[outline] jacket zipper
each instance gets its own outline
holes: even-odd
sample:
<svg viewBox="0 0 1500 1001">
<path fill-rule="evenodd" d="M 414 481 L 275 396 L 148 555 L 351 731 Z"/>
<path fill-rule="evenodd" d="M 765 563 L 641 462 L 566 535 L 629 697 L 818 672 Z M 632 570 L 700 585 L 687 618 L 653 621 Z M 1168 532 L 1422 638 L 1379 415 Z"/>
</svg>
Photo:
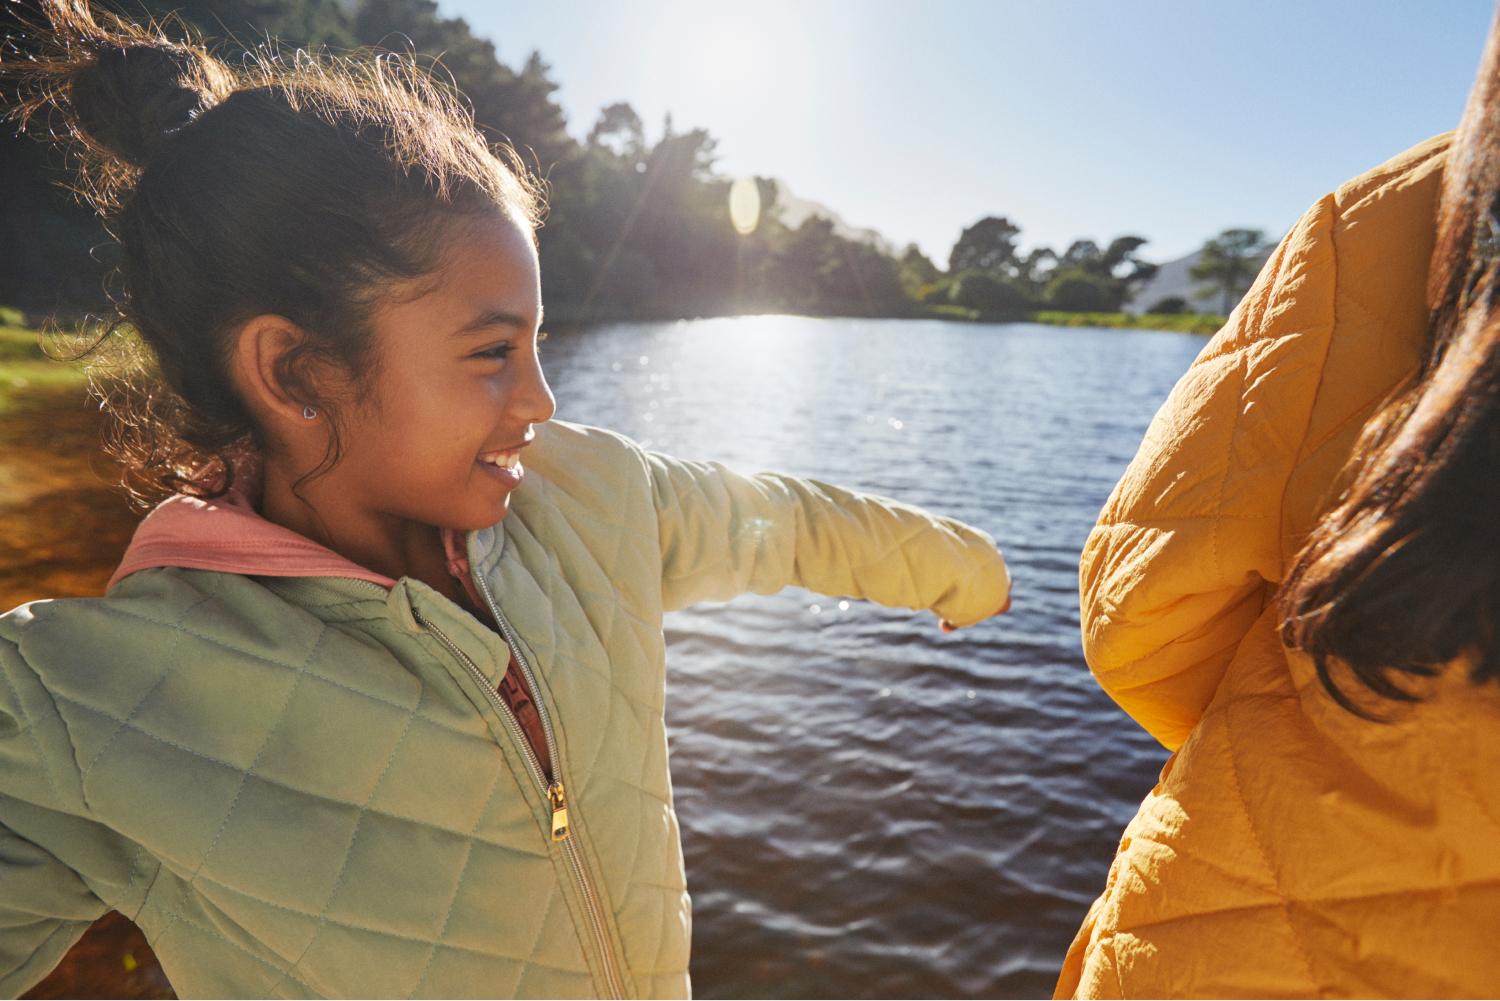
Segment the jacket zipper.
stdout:
<svg viewBox="0 0 1500 1001">
<path fill-rule="evenodd" d="M 553 841 L 559 843 L 587 906 L 592 927 L 602 957 L 609 989 L 613 998 L 624 998 L 624 992 L 607 932 L 601 902 L 586 869 L 569 825 L 564 789 L 561 779 L 561 758 L 547 709 L 535 677 L 519 648 L 519 643 L 510 625 L 502 613 L 483 574 L 474 573 L 482 594 L 523 674 L 537 710 L 554 774 L 554 781 L 546 792 L 553 810 L 551 836 Z M 514 733 L 523 736 L 519 723 L 507 704 L 506 709 L 511 719 Z M 533 753 L 531 759 L 539 777 L 542 771 Z M 524 744 L 530 753 L 529 741 Z"/>
<path fill-rule="evenodd" d="M 435 625 L 412 609 L 414 615 L 460 662 L 482 690 L 522 752 L 536 785 L 551 807 L 550 837 L 553 842 L 558 843 L 585 904 L 589 920 L 602 961 L 610 998 L 623 998 L 624 994 L 607 933 L 600 900 L 589 877 L 571 830 L 565 788 L 560 775 L 560 758 L 550 720 L 534 676 L 521 652 L 511 627 L 501 613 L 483 576 L 473 574 L 528 686 L 541 723 L 545 742 L 556 777 L 549 783 L 541 764 L 514 713 L 472 660 Z"/>
</svg>

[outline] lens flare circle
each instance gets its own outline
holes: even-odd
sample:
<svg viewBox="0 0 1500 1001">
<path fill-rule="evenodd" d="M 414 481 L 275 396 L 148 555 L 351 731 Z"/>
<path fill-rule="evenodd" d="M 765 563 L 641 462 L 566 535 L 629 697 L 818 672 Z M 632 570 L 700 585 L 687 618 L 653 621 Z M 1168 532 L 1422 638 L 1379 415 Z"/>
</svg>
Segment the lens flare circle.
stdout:
<svg viewBox="0 0 1500 1001">
<path fill-rule="evenodd" d="M 761 199 L 758 185 L 754 177 L 739 177 L 732 182 L 729 192 L 729 210 L 731 222 L 736 232 L 741 235 L 749 235 L 755 231 L 759 222 L 761 211 Z"/>
</svg>

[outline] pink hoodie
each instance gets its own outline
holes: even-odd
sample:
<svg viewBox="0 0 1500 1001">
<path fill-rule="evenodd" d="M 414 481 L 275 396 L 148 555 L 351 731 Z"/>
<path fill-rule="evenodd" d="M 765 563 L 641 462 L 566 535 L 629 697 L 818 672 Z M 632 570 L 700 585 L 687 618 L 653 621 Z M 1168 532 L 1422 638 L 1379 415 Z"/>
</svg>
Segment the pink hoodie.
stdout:
<svg viewBox="0 0 1500 1001">
<path fill-rule="evenodd" d="M 264 519 L 255 508 L 261 492 L 260 463 L 250 460 L 236 466 L 235 488 L 223 497 L 209 500 L 178 494 L 159 504 L 139 524 L 121 562 L 106 585 L 106 591 L 130 573 L 154 567 L 175 566 L 259 576 L 301 577 L 314 576 L 339 576 L 370 581 L 390 589 L 397 581 L 364 567 L 290 529 Z M 472 582 L 461 534 L 445 528 L 441 534 L 450 573 L 463 581 L 476 607 L 485 607 Z"/>
</svg>

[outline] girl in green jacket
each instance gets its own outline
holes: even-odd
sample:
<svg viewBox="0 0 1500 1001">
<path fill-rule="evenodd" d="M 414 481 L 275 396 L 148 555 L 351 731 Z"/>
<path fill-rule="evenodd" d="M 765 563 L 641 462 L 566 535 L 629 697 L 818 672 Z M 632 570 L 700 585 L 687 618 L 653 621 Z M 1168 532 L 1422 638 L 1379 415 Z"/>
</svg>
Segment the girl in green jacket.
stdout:
<svg viewBox="0 0 1500 1001">
<path fill-rule="evenodd" d="M 47 973 L 94 918 L 113 907 L 139 924 L 182 996 L 684 996 L 688 991 L 689 908 L 668 773 L 663 710 L 663 611 L 793 585 L 938 613 L 947 629 L 982 620 L 1008 604 L 1009 575 L 988 535 L 893 501 L 775 474 L 749 476 L 648 452 L 614 433 L 559 422 L 539 362 L 538 188 L 508 150 L 489 148 L 458 101 L 399 58 L 344 62 L 262 55 L 231 70 L 199 48 L 54 0 L 18 72 L 18 113 L 74 143 L 85 193 L 120 241 L 119 321 L 106 340 L 139 345 L 154 380 L 137 396 L 106 395 L 117 420 L 112 445 L 137 499 L 157 499 L 103 598 L 30 603 L 0 617 L 0 993 L 19 994 Z"/>
</svg>

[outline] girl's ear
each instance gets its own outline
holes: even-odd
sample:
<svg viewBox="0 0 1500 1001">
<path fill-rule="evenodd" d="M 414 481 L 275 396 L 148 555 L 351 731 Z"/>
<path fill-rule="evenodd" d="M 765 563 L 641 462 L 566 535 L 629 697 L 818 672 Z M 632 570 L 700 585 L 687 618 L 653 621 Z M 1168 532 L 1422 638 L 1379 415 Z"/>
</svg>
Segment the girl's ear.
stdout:
<svg viewBox="0 0 1500 1001">
<path fill-rule="evenodd" d="M 304 426 L 308 423 L 302 417 L 304 407 L 310 405 L 319 410 L 331 387 L 320 385 L 308 354 L 311 343 L 305 332 L 287 318 L 273 314 L 262 314 L 244 322 L 235 334 L 231 366 L 232 378 L 253 418 L 265 429 Z"/>
</svg>

